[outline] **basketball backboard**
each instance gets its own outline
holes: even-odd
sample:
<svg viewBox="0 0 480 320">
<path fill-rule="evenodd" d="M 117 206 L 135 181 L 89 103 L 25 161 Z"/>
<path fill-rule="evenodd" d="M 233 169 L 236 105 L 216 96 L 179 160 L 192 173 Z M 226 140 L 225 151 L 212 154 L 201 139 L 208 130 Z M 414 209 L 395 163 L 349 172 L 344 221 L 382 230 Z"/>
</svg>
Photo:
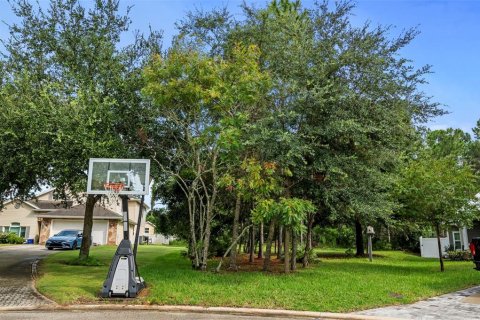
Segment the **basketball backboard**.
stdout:
<svg viewBox="0 0 480 320">
<path fill-rule="evenodd" d="M 118 159 L 90 158 L 89 165 L 87 191 L 88 194 L 107 194 L 112 193 L 105 187 L 109 184 L 122 184 L 122 189 L 118 194 L 133 195 L 145 195 L 149 193 L 149 184 L 150 160 L 146 159 Z"/>
</svg>

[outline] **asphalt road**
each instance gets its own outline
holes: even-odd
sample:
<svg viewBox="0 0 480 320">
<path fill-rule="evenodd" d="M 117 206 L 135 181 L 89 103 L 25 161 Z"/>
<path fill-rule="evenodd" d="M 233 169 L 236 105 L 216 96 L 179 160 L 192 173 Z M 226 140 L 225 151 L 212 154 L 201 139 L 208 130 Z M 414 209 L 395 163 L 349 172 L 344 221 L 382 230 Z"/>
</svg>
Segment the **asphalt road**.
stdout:
<svg viewBox="0 0 480 320">
<path fill-rule="evenodd" d="M 32 263 L 52 253 L 42 246 L 32 245 L 16 245 L 14 246 L 4 246 L 0 247 L 0 307 L 8 307 L 45 305 L 50 303 L 34 291 L 32 283 Z"/>
<path fill-rule="evenodd" d="M 170 312 L 148 311 L 142 310 L 134 311 L 130 310 L 116 311 L 83 311 L 42 311 L 20 312 L 21 311 L 0 312 L 0 320 L 34 320 L 38 319 L 59 320 L 96 320 L 100 319 L 105 320 L 128 320 L 141 319 L 164 320 L 177 320 L 196 319 L 200 320 L 207 319 L 218 320 L 216 319 L 233 320 L 235 319 L 240 320 L 284 320 L 287 318 L 252 316 L 230 315 L 221 314 L 193 313 Z M 301 320 L 301 318 L 294 319 Z M 307 319 L 312 320 L 312 318 Z"/>
</svg>

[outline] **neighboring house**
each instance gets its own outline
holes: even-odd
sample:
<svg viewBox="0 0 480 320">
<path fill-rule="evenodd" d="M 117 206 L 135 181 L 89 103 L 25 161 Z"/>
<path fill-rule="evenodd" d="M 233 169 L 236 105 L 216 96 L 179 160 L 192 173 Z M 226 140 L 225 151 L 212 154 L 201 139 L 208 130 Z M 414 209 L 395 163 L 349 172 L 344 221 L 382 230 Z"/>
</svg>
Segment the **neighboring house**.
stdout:
<svg viewBox="0 0 480 320">
<path fill-rule="evenodd" d="M 83 229 L 83 220 L 85 205 L 72 201 L 62 202 L 53 199 L 53 190 L 50 190 L 36 196 L 36 198 L 29 201 L 21 202 L 14 200 L 6 202 L 3 209 L 0 212 L 0 232 L 13 232 L 27 239 L 34 239 L 35 243 L 44 244 L 47 239 L 60 231 L 64 229 Z M 123 229 L 121 209 L 121 203 L 115 204 L 97 204 L 94 209 L 92 235 L 92 242 L 99 245 L 106 244 L 114 245 L 119 244 L 123 237 Z M 140 213 L 140 201 L 137 199 L 129 199 L 129 227 L 130 239 L 133 241 L 139 213 Z M 142 210 L 142 222 L 140 228 L 140 236 L 143 237 L 145 229 L 145 219 L 149 206 L 144 204 Z"/>
<path fill-rule="evenodd" d="M 468 228 L 462 227 L 460 228 L 455 226 L 451 227 L 447 234 L 447 238 L 449 239 L 449 245 L 455 250 L 469 250 L 469 244 L 472 238 L 476 237 L 480 237 L 480 221 L 474 221 L 472 227 L 467 229 Z"/>
<path fill-rule="evenodd" d="M 144 234 L 144 238 L 142 240 L 147 243 L 160 244 L 169 244 L 171 240 L 174 240 L 174 237 L 165 236 L 159 233 L 156 233 L 156 230 L 155 225 L 148 221 L 145 224 Z"/>
<path fill-rule="evenodd" d="M 469 244 L 472 238 L 476 237 L 480 237 L 480 220 L 475 220 L 470 228 L 455 226 L 451 226 L 440 239 L 441 241 L 442 256 L 446 254 L 447 249 L 460 250 L 469 250 Z M 420 237 L 420 248 L 422 257 L 433 257 L 438 258 L 438 243 L 436 238 L 426 238 Z M 477 201 L 472 203 L 477 205 L 480 210 L 480 192 L 476 195 Z"/>
</svg>

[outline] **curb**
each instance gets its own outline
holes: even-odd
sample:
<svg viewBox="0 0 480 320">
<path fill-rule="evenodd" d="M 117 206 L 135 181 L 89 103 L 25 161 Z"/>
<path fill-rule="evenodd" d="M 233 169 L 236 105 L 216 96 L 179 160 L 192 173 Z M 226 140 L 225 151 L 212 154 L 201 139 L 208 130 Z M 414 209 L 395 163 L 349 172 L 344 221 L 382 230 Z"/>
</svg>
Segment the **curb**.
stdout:
<svg viewBox="0 0 480 320">
<path fill-rule="evenodd" d="M 201 313 L 214 314 L 227 314 L 232 315 L 255 316 L 295 318 L 309 318 L 331 320 L 399 320 L 399 318 L 391 318 L 353 314 L 301 311 L 269 309 L 245 308 L 217 307 L 181 306 L 161 306 L 139 305 L 71 305 L 65 306 L 56 305 L 52 306 L 26 307 L 0 307 L 0 311 L 89 311 L 112 310 L 134 310 L 138 311 L 143 310 L 148 311 L 171 312 Z"/>
<path fill-rule="evenodd" d="M 36 288 L 36 281 L 38 277 L 38 264 L 41 260 L 37 258 L 34 262 L 31 263 L 31 280 L 32 278 L 31 284 L 31 288 L 35 295 L 36 295 L 44 300 L 48 303 L 54 305 L 58 305 L 56 302 L 48 298 L 39 292 Z"/>
</svg>

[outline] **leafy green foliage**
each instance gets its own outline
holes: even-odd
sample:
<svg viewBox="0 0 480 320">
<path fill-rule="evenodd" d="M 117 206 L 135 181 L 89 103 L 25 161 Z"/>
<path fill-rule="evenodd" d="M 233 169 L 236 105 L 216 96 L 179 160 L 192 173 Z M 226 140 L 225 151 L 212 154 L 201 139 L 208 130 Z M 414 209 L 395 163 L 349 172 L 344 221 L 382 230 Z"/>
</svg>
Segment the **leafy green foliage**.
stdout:
<svg viewBox="0 0 480 320">
<path fill-rule="evenodd" d="M 269 79 L 268 75 L 260 71 L 257 60 L 259 53 L 255 46 L 235 46 L 227 58 L 211 57 L 203 53 L 182 47 L 182 43 L 178 42 L 165 55 L 155 55 L 144 71 L 146 85 L 143 90 L 144 95 L 154 102 L 154 123 L 150 122 L 149 135 L 159 138 L 150 140 L 145 148 L 164 173 L 159 191 L 165 187 L 170 189 L 178 187 L 184 200 L 183 204 L 188 214 L 188 218 L 189 233 L 190 253 L 196 268 L 206 269 L 208 250 L 212 228 L 216 221 L 212 220 L 217 208 L 218 188 L 221 184 L 220 177 L 225 177 L 228 159 L 235 158 L 234 153 L 240 148 L 239 129 L 246 119 L 252 116 L 256 104 L 264 95 L 268 89 Z"/>
<path fill-rule="evenodd" d="M 23 244 L 25 241 L 25 239 L 21 237 L 14 233 L 0 233 L 0 243 L 5 244 Z"/>
<path fill-rule="evenodd" d="M 448 250 L 447 253 L 448 259 L 454 261 L 472 261 L 472 255 L 470 251 L 468 250 Z"/>
<path fill-rule="evenodd" d="M 307 214 L 315 212 L 316 208 L 311 201 L 297 198 L 285 198 L 281 197 L 278 202 L 272 199 L 260 200 L 252 213 L 253 221 L 257 223 L 268 221 L 274 219 L 278 221 L 283 225 L 291 227 L 296 231 L 299 232 L 304 228 L 303 222 L 306 218 Z"/>
<path fill-rule="evenodd" d="M 468 163 L 462 160 L 467 150 L 468 135 L 458 130 L 428 132 L 424 145 L 414 156 L 403 170 L 401 175 L 402 179 L 398 187 L 398 196 L 404 207 L 405 214 L 415 220 L 428 223 L 446 225 L 452 224 L 469 225 L 479 209 L 476 204 L 476 194 L 478 190 L 478 180 Z"/>
</svg>

